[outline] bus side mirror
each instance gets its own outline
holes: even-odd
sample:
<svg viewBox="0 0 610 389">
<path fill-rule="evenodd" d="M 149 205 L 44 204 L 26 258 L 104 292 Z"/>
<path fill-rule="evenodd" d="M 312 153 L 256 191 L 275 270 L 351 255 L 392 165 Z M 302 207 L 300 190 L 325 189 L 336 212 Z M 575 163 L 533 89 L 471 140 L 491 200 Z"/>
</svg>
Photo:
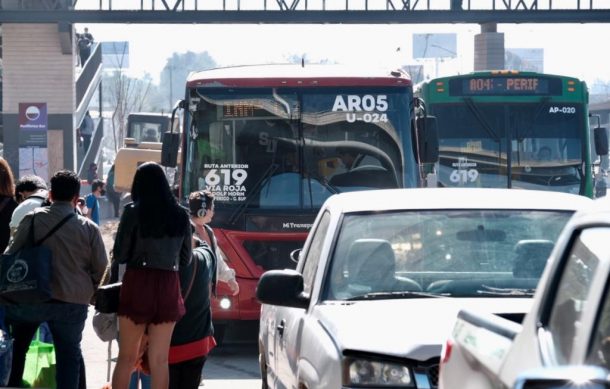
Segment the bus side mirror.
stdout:
<svg viewBox="0 0 610 389">
<path fill-rule="evenodd" d="M 428 116 L 424 117 L 420 117 L 416 118 L 416 128 L 420 162 L 425 163 L 437 163 L 439 156 L 439 145 L 437 125 L 436 117 L 432 116 Z"/>
<path fill-rule="evenodd" d="M 180 142 L 180 133 L 164 132 L 162 139 L 161 162 L 162 166 L 174 168 L 177 166 L 177 162 L 179 146 Z"/>
<path fill-rule="evenodd" d="M 594 129 L 594 138 L 595 150 L 597 155 L 608 155 L 609 151 L 608 138 L 608 133 L 606 128 L 602 127 L 598 127 Z"/>
</svg>

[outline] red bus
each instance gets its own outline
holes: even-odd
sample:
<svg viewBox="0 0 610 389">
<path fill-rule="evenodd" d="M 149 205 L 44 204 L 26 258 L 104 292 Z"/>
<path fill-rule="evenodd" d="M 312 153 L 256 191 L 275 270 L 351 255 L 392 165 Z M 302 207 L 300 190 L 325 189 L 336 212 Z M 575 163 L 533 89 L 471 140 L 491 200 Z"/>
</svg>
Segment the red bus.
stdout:
<svg viewBox="0 0 610 389">
<path fill-rule="evenodd" d="M 235 270 L 240 289 L 239 296 L 229 296 L 227 285 L 220 285 L 218 298 L 213 301 L 213 317 L 217 335 L 223 336 L 225 325 L 237 320 L 258 320 L 260 307 L 255 297 L 255 289 L 261 273 L 273 269 L 295 268 L 294 251 L 301 247 L 321 205 L 332 194 L 347 191 L 388 188 L 425 186 L 425 179 L 421 163 L 436 161 L 438 151 L 432 119 L 415 118 L 414 111 L 421 101 L 414 98 L 411 80 L 402 72 L 365 72 L 338 65 L 296 65 L 289 64 L 219 68 L 191 74 L 186 82 L 186 96 L 180 105 L 183 109 L 183 134 L 165 134 L 162 163 L 174 167 L 179 142 L 181 149 L 178 174 L 180 198 L 185 202 L 189 192 L 208 188 L 215 194 L 215 215 L 212 224 L 225 260 Z"/>
</svg>

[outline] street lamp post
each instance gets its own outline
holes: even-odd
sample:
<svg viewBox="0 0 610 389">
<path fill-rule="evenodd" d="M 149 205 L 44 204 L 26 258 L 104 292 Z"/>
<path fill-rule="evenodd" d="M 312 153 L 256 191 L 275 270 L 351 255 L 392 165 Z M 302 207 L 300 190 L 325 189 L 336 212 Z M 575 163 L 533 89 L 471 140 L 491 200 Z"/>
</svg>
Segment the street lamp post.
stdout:
<svg viewBox="0 0 610 389">
<path fill-rule="evenodd" d="M 169 108 L 171 111 L 173 99 L 173 73 L 172 68 L 174 67 L 170 64 L 168 67 L 169 73 Z"/>
</svg>

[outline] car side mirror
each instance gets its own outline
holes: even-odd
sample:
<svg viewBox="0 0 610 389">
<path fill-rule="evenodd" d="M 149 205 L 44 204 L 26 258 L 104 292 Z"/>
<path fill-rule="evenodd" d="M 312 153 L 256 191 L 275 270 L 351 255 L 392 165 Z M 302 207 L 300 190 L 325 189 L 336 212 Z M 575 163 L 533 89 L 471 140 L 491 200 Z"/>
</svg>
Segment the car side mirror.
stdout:
<svg viewBox="0 0 610 389">
<path fill-rule="evenodd" d="M 167 167 L 175 168 L 177 165 L 178 154 L 180 142 L 180 133 L 166 132 L 163 135 L 162 140 L 161 161 L 161 165 Z"/>
<path fill-rule="evenodd" d="M 439 145 L 437 123 L 436 117 L 432 116 L 416 117 L 416 128 L 419 156 L 419 158 L 422 163 L 437 163 L 439 156 Z"/>
<path fill-rule="evenodd" d="M 594 129 L 594 138 L 595 150 L 597 155 L 608 155 L 609 151 L 608 138 L 608 133 L 606 128 L 602 127 L 598 127 Z"/>
<path fill-rule="evenodd" d="M 256 296 L 259 302 L 266 304 L 298 308 L 307 308 L 310 300 L 303 295 L 304 286 L 303 282 L 303 278 L 301 274 L 294 270 L 286 269 L 284 270 L 271 270 L 263 273 L 258 283 L 256 290 Z"/>
<path fill-rule="evenodd" d="M 527 371 L 517 377 L 513 389 L 605 389 L 610 388 L 610 381 L 608 381 L 608 376 L 609 372 L 603 368 L 595 366 L 556 366 L 558 367 L 540 368 Z"/>
</svg>

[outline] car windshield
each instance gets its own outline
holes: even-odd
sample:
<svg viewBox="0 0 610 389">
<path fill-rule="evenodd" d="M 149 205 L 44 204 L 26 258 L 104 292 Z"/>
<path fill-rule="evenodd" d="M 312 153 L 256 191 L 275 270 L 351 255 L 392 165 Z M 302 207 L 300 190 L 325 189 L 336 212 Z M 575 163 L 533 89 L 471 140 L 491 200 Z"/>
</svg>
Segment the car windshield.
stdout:
<svg viewBox="0 0 610 389">
<path fill-rule="evenodd" d="M 562 228 L 570 217 L 571 212 L 538 210 L 431 210 L 427 211 L 397 211 L 381 213 L 365 213 L 345 215 L 331 262 L 327 284 L 325 288 L 327 300 L 344 300 L 423 297 L 423 293 L 400 293 L 405 292 L 424 292 L 426 296 L 478 297 L 495 296 L 501 297 L 532 296 L 554 243 Z"/>
</svg>

